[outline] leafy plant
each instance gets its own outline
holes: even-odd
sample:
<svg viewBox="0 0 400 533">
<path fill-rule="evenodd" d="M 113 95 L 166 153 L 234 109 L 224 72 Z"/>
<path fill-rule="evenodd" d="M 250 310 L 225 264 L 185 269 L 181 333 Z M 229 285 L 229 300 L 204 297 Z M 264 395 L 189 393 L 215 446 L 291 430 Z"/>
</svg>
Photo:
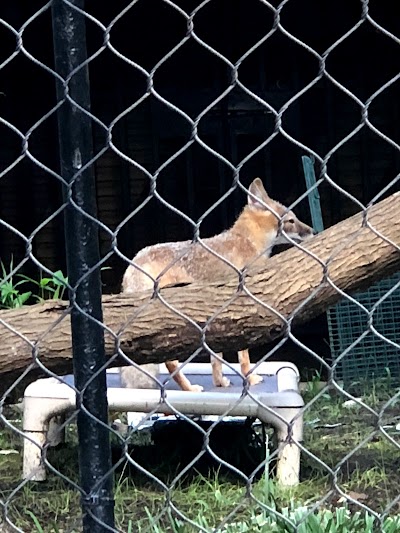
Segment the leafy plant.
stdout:
<svg viewBox="0 0 400 533">
<path fill-rule="evenodd" d="M 29 291 L 21 293 L 19 287 L 29 281 L 24 279 L 14 283 L 13 264 L 13 259 L 11 258 L 8 271 L 7 269 L 2 261 L 0 261 L 0 266 L 2 275 L 2 279 L 0 281 L 0 307 L 4 309 L 8 308 L 9 309 L 22 307 L 33 293 Z"/>
<path fill-rule="evenodd" d="M 55 271 L 52 277 L 40 277 L 39 281 L 35 280 L 24 275 L 19 275 L 24 281 L 32 283 L 38 287 L 39 293 L 40 294 L 32 296 L 39 302 L 43 302 L 44 300 L 53 299 L 55 300 L 64 298 L 63 297 L 66 289 L 68 285 L 68 279 L 61 270 Z"/>
<path fill-rule="evenodd" d="M 22 274 L 13 274 L 13 259 L 11 258 L 8 269 L 1 260 L 0 263 L 1 272 L 0 285 L 0 308 L 7 309 L 18 308 L 27 303 L 30 297 L 39 302 L 49 299 L 62 299 L 64 295 L 65 291 L 68 286 L 68 279 L 61 270 L 56 271 L 51 277 L 40 277 L 39 281 Z M 36 286 L 39 294 L 35 294 L 31 291 L 21 292 L 20 286 L 27 283 L 30 283 Z"/>
<path fill-rule="evenodd" d="M 258 514 L 254 513 L 248 520 L 232 522 L 223 526 L 220 533 L 250 533 L 256 531 L 262 533 L 373 533 L 379 529 L 383 533 L 397 533 L 400 529 L 400 517 L 386 517 L 379 525 L 373 515 L 360 511 L 352 512 L 345 506 L 333 510 L 322 509 L 317 512 L 310 512 L 307 507 L 293 502 L 292 506 L 281 509 L 275 513 L 264 511 Z M 191 528 L 188 523 L 176 517 L 168 509 L 167 513 L 170 530 L 174 533 L 181 533 L 198 530 L 196 528 Z M 144 508 L 151 525 L 151 532 L 158 533 L 165 531 L 165 527 L 153 522 L 152 515 L 148 508 Z M 205 529 L 213 530 L 203 514 L 199 514 L 193 521 Z"/>
</svg>

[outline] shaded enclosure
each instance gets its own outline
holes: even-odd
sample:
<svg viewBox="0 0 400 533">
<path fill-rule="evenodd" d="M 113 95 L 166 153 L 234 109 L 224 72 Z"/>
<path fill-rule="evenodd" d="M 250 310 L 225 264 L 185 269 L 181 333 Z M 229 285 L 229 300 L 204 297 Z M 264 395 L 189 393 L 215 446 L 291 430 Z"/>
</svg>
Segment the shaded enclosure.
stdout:
<svg viewBox="0 0 400 533">
<path fill-rule="evenodd" d="M 112 131 L 112 142 L 124 157 L 107 148 L 107 131 L 93 120 L 97 158 L 96 169 L 99 219 L 113 230 L 149 196 L 149 180 L 130 158 L 152 173 L 161 167 L 156 188 L 165 200 L 195 221 L 216 202 L 232 183 L 232 172 L 226 164 L 196 143 L 164 166 L 171 157 L 190 140 L 190 125 L 180 113 L 151 96 L 137 103 L 146 91 L 147 79 L 134 64 L 150 70 L 161 61 L 153 82 L 158 94 L 194 118 L 212 105 L 197 125 L 200 139 L 236 166 L 274 133 L 275 119 L 266 106 L 238 87 L 231 88 L 231 72 L 225 60 L 208 51 L 192 37 L 184 42 L 187 32 L 185 18 L 162 1 L 137 2 L 111 28 L 109 41 L 122 58 L 103 47 L 104 33 L 94 21 L 87 19 L 88 52 L 94 55 L 89 65 L 93 114 L 107 126 L 120 115 Z M 362 109 L 356 99 L 365 100 L 399 72 L 400 62 L 396 43 L 366 22 L 330 53 L 326 65 L 327 73 L 356 96 L 349 96 L 326 75 L 317 80 L 320 64 L 314 55 L 281 32 L 272 32 L 273 12 L 260 2 L 210 2 L 196 17 L 196 35 L 233 63 L 240 60 L 239 79 L 248 89 L 277 109 L 294 97 L 281 122 L 287 134 L 322 155 L 329 152 L 361 123 Z M 28 153 L 0 179 L 0 200 L 3 219 L 27 236 L 62 204 L 59 182 L 47 169 L 58 171 L 55 113 L 45 116 L 56 105 L 54 79 L 41 64 L 36 64 L 27 54 L 53 68 L 50 10 L 37 14 L 43 3 L 35 1 L 26 5 L 6 3 L 1 8 L 3 18 L 17 27 L 34 15 L 23 36 L 26 53 L 20 52 L 2 70 L 0 107 L 2 115 L 24 133 L 31 130 Z M 365 126 L 332 154 L 328 164 L 328 176 L 356 198 L 366 204 L 394 178 L 399 164 L 399 150 Z M 291 2 L 282 11 L 281 19 L 285 29 L 320 54 L 360 20 L 361 6 L 356 2 L 332 2 L 323 6 L 318 1 Z M 289 204 L 306 190 L 299 157 L 307 151 L 279 134 L 244 163 L 240 176 L 246 186 L 256 175 L 263 178 L 272 196 Z M 137 212 L 118 234 L 118 246 L 129 257 L 148 244 L 191 237 L 192 226 L 154 198 Z M 33 248 L 35 256 L 50 269 L 62 268 L 65 263 L 63 252 L 62 216 L 51 219 L 34 235 Z M 370 122 L 395 141 L 399 136 L 398 82 L 393 84 L 374 99 L 368 111 Z M 201 226 L 203 236 L 214 235 L 231 224 L 246 199 L 239 191 L 220 204 L 205 219 Z M 320 188 L 325 227 L 358 211 L 356 204 L 324 183 Z M 2 125 L 1 162 L 3 173 L 22 152 L 21 139 L 9 127 Z M 23 241 L 2 225 L 1 234 L 3 262 L 12 254 L 18 260 L 26 254 Z M 124 6 L 105 2 L 87 2 L 86 10 L 106 26 Z M 372 2 L 371 11 L 377 22 L 396 33 L 395 5 Z M 115 255 L 108 260 L 113 269 L 104 272 L 105 291 L 118 290 L 124 263 Z M 16 49 L 16 38 L 3 24 L 0 33 L 3 61 Z M 302 219 L 310 220 L 305 200 L 296 209 Z M 111 249 L 110 237 L 102 233 L 102 255 Z M 247 52 L 270 32 L 271 36 L 251 53 Z M 179 50 L 166 59 L 167 52 L 181 43 Z M 303 95 L 297 94 L 314 80 L 313 84 Z M 214 100 L 229 88 L 225 97 Z"/>
<path fill-rule="evenodd" d="M 352 197 L 366 204 L 394 178 L 400 162 L 399 150 L 369 127 L 359 127 L 367 117 L 361 103 L 379 90 L 368 109 L 368 120 L 393 141 L 399 140 L 399 113 L 398 82 L 383 90 L 379 89 L 399 72 L 400 62 L 396 41 L 365 21 L 360 24 L 361 4 L 342 1 L 323 4 L 314 0 L 291 2 L 280 12 L 284 31 L 274 30 L 274 12 L 261 2 L 208 2 L 196 16 L 195 36 L 188 36 L 186 19 L 167 3 L 156 0 L 132 5 L 90 1 L 86 3 L 91 104 L 96 163 L 98 219 L 113 232 L 126 219 L 117 236 L 119 250 L 129 258 L 147 244 L 191 238 L 194 228 L 179 212 L 196 221 L 206 213 L 200 229 L 202 237 L 216 234 L 231 224 L 246 201 L 243 192 L 236 190 L 221 202 L 232 183 L 232 171 L 226 161 L 240 166 L 241 182 L 247 186 L 255 176 L 261 176 L 272 196 L 290 205 L 306 190 L 300 159 L 310 148 L 321 155 L 332 153 L 326 169 L 330 178 L 352 196 L 346 196 L 325 182 L 319 187 L 325 227 L 360 210 Z M 60 183 L 51 171 L 59 172 L 54 79 L 45 67 L 54 68 L 50 12 L 43 3 L 35 1 L 25 5 L 6 3 L 1 9 L 4 20 L 17 28 L 32 17 L 23 34 L 23 49 L 5 23 L 0 28 L 0 60 L 7 62 L 2 68 L 0 115 L 29 137 L 26 147 L 17 131 L 1 123 L 1 150 L 0 208 L 3 220 L 26 236 L 32 234 L 33 255 L 49 270 L 65 270 L 63 214 L 53 215 L 62 204 Z M 25 256 L 26 242 L 4 223 L 0 227 L 1 256 L 4 263 L 18 262 Z M 298 334 L 325 356 L 329 356 L 326 322 L 322 317 Z M 111 253 L 102 274 L 105 292 L 118 292 L 125 263 L 118 255 Z M 395 34 L 399 28 L 394 5 L 372 2 L 369 9 L 376 22 Z M 153 85 L 163 101 L 147 93 L 147 78 L 137 65 L 149 72 L 157 66 Z M 150 173 L 157 172 L 157 191 L 166 203 L 150 197 L 150 181 L 140 166 Z M 191 141 L 191 127 L 182 112 L 198 122 L 198 136 L 211 150 Z M 101 230 L 101 254 L 112 252 L 112 236 Z M 276 119 L 268 104 L 277 110 L 286 108 L 281 120 L 285 135 L 276 131 Z M 308 203 L 304 199 L 295 209 L 303 220 L 310 221 Z M 23 266 L 24 273 L 37 278 L 39 269 L 29 259 Z M 237 64 L 242 87 L 233 84 L 230 63 Z M 317 56 L 332 46 L 323 73 Z M 113 49 L 104 46 L 105 39 L 102 24 L 107 27 L 115 19 L 107 38 Z M 200 2 L 182 2 L 175 5 L 194 10 Z M 359 27 L 340 43 L 336 40 L 359 23 Z M 108 127 L 112 124 L 113 150 L 108 146 Z M 293 347 L 281 356 L 293 357 Z M 116 17 L 126 5 L 127 11 L 120 17 Z M 205 41 L 216 53 L 201 44 Z"/>
</svg>

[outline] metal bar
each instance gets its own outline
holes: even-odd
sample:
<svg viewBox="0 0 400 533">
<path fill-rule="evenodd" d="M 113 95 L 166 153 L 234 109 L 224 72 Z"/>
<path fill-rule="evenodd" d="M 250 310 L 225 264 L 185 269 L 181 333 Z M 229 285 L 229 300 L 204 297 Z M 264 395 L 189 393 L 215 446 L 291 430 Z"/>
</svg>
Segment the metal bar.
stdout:
<svg viewBox="0 0 400 533">
<path fill-rule="evenodd" d="M 315 231 L 320 232 L 324 230 L 324 228 L 319 193 L 317 188 L 314 188 L 308 195 L 308 199 L 311 213 L 312 223 L 313 227 Z M 302 162 L 305 178 L 307 189 L 310 189 L 316 182 L 316 178 L 315 174 L 313 161 L 310 157 L 306 156 L 302 156 Z"/>
<path fill-rule="evenodd" d="M 94 533 L 114 528 L 113 482 L 108 424 L 108 409 L 105 371 L 98 372 L 105 362 L 104 333 L 102 326 L 101 288 L 99 258 L 98 226 L 85 213 L 96 218 L 95 179 L 92 165 L 85 166 L 93 158 L 91 118 L 76 105 L 80 105 L 85 110 L 90 110 L 88 67 L 78 68 L 86 59 L 85 17 L 73 7 L 83 9 L 85 0 L 71 0 L 67 3 L 62 0 L 53 0 L 52 15 L 55 69 L 65 82 L 57 81 L 57 99 L 64 102 L 58 111 L 58 123 L 61 173 L 68 185 L 63 188 L 64 199 L 70 203 L 64 212 L 68 281 L 72 289 L 70 293 L 73 361 L 75 382 L 77 390 L 77 405 L 81 407 L 77 419 L 79 442 L 80 483 L 82 490 L 83 531 Z M 72 101 L 65 99 L 67 92 Z"/>
</svg>

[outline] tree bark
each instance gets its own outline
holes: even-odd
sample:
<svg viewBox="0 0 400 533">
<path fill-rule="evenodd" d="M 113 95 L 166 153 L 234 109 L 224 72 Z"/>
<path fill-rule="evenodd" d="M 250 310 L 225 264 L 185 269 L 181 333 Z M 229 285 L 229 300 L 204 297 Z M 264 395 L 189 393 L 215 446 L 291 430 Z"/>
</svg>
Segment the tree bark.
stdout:
<svg viewBox="0 0 400 533">
<path fill-rule="evenodd" d="M 365 288 L 374 282 L 400 269 L 400 224 L 398 220 L 400 209 L 400 192 L 374 205 L 364 214 L 360 213 L 326 230 L 303 246 L 306 251 L 293 247 L 269 259 L 267 268 L 247 273 L 244 288 L 239 285 L 237 274 L 228 280 L 214 281 L 205 286 L 196 284 L 162 289 L 158 298 L 152 298 L 150 291 L 132 295 L 103 296 L 106 350 L 111 366 L 120 366 L 125 363 L 118 355 L 123 353 L 139 363 L 163 361 L 176 358 L 184 360 L 194 352 L 206 346 L 218 352 L 245 348 L 267 343 L 287 334 L 293 325 L 305 322 L 321 313 L 341 298 L 341 294 L 336 288 L 346 292 Z M 41 304 L 0 312 L 0 372 L 2 376 L 0 392 L 4 393 L 22 373 L 27 373 L 24 384 L 46 373 L 46 369 L 60 375 L 72 372 L 69 303 L 59 301 L 49 301 Z"/>
</svg>

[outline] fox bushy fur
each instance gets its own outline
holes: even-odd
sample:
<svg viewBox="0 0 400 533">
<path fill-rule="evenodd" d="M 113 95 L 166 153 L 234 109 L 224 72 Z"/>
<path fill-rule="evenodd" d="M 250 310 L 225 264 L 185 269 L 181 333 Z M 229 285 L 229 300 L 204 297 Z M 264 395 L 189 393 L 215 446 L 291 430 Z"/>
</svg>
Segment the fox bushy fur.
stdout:
<svg viewBox="0 0 400 533">
<path fill-rule="evenodd" d="M 218 235 L 201 240 L 204 245 L 187 241 L 158 244 L 144 248 L 133 259 L 123 276 L 122 289 L 124 293 L 137 292 L 153 288 L 156 280 L 160 287 L 196 282 L 205 283 L 235 275 L 235 269 L 241 270 L 247 267 L 255 268 L 261 267 L 270 256 L 273 245 L 291 242 L 300 242 L 312 236 L 314 232 L 312 228 L 298 220 L 294 213 L 269 197 L 260 179 L 256 178 L 249 187 L 248 202 L 232 227 Z M 169 371 L 183 390 L 200 391 L 201 387 L 197 385 L 192 385 L 180 370 L 178 360 L 166 363 Z M 242 374 L 248 379 L 250 386 L 261 382 L 261 377 L 250 372 L 250 363 L 248 350 L 243 350 L 238 353 Z M 213 382 L 215 386 L 229 386 L 229 381 L 222 373 L 222 357 L 220 353 L 217 357 L 212 357 Z M 120 371 L 122 378 L 127 383 L 129 379 L 129 372 L 136 373 L 137 369 L 126 367 Z M 149 367 L 150 372 L 154 370 Z"/>
</svg>

